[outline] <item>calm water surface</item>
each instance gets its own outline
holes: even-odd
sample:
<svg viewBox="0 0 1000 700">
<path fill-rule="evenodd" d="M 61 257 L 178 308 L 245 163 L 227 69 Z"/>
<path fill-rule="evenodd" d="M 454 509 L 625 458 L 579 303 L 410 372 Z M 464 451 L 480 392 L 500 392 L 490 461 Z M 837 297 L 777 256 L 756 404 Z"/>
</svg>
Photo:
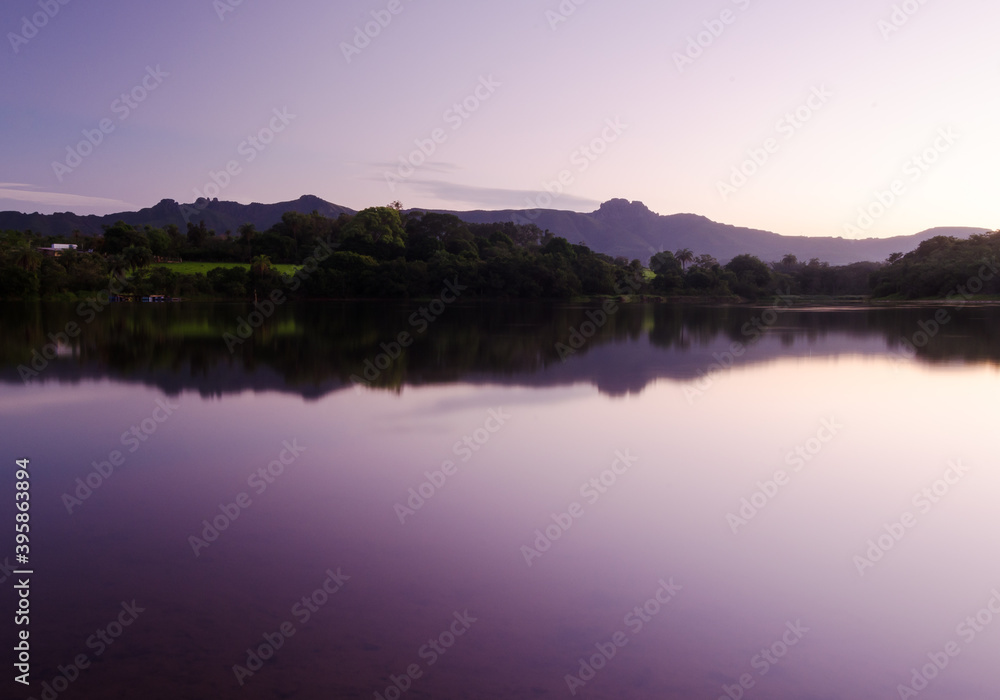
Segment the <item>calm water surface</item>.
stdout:
<svg viewBox="0 0 1000 700">
<path fill-rule="evenodd" d="M 72 306 L 0 306 L 0 426 L 4 466 L 31 459 L 31 689 L 4 680 L 4 697 L 40 697 L 55 680 L 59 698 L 707 698 L 863 700 L 912 697 L 980 700 L 997 695 L 1000 639 L 1000 574 L 996 512 L 1000 488 L 995 431 L 1000 383 L 1000 310 L 992 307 L 947 308 L 943 324 L 933 320 L 939 307 L 827 309 L 625 307 L 605 320 L 589 306 L 474 306 L 450 308 L 424 328 L 408 320 L 419 304 L 286 304 L 241 343 L 236 328 L 252 309 L 238 304 L 111 307 L 86 324 Z M 13 478 L 7 478 L 0 516 L 13 521 Z M 11 574 L 4 570 L 3 605 L 15 606 Z M 90 666 L 75 674 L 65 670 L 82 654 Z M 73 320 L 82 327 L 74 338 L 57 335 Z M 402 331 L 414 340 L 406 349 L 393 346 Z"/>
</svg>

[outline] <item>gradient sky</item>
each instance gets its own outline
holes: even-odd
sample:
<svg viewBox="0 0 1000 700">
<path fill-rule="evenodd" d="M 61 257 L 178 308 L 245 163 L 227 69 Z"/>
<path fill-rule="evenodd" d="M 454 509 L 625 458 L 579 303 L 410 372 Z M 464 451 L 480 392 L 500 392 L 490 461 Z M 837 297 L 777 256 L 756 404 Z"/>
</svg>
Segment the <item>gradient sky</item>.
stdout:
<svg viewBox="0 0 1000 700">
<path fill-rule="evenodd" d="M 190 203 L 232 161 L 234 175 L 218 176 L 220 200 L 278 202 L 309 194 L 355 209 L 401 200 L 405 207 L 468 209 L 548 207 L 589 212 L 611 197 L 640 200 L 659 214 L 692 212 L 726 223 L 792 235 L 881 236 L 910 234 L 935 226 L 1000 227 L 996 164 L 1000 161 L 1000 53 L 996 38 L 1000 7 L 994 0 L 910 0 L 895 5 L 907 22 L 891 25 L 895 3 L 887 0 L 662 2 L 650 0 L 464 0 L 296 0 L 276 4 L 255 0 L 109 0 L 99 3 L 65 0 L 7 0 L 0 10 L 2 92 L 0 96 L 0 210 L 101 213 L 151 206 L 164 197 Z M 343 51 L 374 14 L 392 18 L 362 50 Z M 67 153 L 103 122 L 109 132 L 78 163 Z M 420 142 L 433 153 L 410 174 L 398 168 Z M 743 183 L 730 177 L 754 151 L 763 164 Z M 701 54 L 679 68 L 677 58 L 702 31 Z M 258 149 L 246 139 L 274 126 L 283 128 Z M 853 232 L 862 206 L 875 215 Z M 780 121 L 800 107 L 808 121 Z M 538 194 L 561 178 L 551 202 Z M 121 97 L 132 92 L 145 100 L 128 107 Z M 48 3 L 59 10 L 49 19 L 41 8 Z M 466 98 L 475 111 L 454 111 Z M 578 149 L 597 140 L 589 158 Z M 718 183 L 734 186 L 724 197 Z"/>
</svg>

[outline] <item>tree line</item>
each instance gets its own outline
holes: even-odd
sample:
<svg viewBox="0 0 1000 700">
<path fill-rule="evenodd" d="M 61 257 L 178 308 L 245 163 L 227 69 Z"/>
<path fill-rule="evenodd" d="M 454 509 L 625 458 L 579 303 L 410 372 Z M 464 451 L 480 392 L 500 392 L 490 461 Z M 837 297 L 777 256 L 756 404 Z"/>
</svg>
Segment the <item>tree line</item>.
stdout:
<svg viewBox="0 0 1000 700">
<path fill-rule="evenodd" d="M 911 299 L 944 296 L 1000 259 L 1000 231 L 975 235 L 966 240 L 940 236 L 924 241 L 910 254 L 895 253 L 886 261 L 833 266 L 815 259 L 803 263 L 792 254 L 770 264 L 750 254 L 738 255 L 724 265 L 710 255 L 697 255 L 689 249 L 653 254 L 646 269 L 641 261 L 605 255 L 527 223 L 470 224 L 453 215 L 423 212 L 403 213 L 398 203 L 335 218 L 291 212 L 263 233 L 247 223 L 234 234 L 217 235 L 202 223 L 188 223 L 186 233 L 174 226 L 137 228 L 120 221 L 104 229 L 103 236 L 56 238 L 15 231 L 0 232 L 0 299 L 75 299 L 107 289 L 110 279 L 126 280 L 130 293 L 156 293 L 185 298 L 252 298 L 289 283 L 272 265 L 295 264 L 318 258 L 294 286 L 293 298 L 396 298 L 433 296 L 445 279 L 460 279 L 470 298 L 549 299 L 632 294 L 670 298 L 761 299 L 780 293 L 803 296 Z M 245 264 L 212 270 L 206 274 L 180 274 L 157 262 L 178 261 Z M 1000 294 L 1000 274 L 983 280 L 977 295 Z M 56 243 L 74 243 L 78 248 L 52 257 L 37 250 Z"/>
</svg>

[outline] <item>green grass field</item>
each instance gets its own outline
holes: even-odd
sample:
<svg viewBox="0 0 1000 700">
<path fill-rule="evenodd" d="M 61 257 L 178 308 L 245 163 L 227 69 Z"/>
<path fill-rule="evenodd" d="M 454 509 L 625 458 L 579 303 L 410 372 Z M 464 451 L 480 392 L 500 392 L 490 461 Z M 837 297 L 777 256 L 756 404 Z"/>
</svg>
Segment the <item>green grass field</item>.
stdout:
<svg viewBox="0 0 1000 700">
<path fill-rule="evenodd" d="M 184 262 L 180 263 L 154 263 L 153 266 L 166 268 L 176 273 L 185 275 L 196 274 L 205 274 L 211 270 L 217 268 L 232 268 L 241 267 L 245 269 L 249 269 L 249 264 L 245 263 L 224 263 L 202 262 Z M 301 268 L 301 265 L 285 264 L 276 264 L 272 267 L 284 275 L 291 275 Z"/>
</svg>

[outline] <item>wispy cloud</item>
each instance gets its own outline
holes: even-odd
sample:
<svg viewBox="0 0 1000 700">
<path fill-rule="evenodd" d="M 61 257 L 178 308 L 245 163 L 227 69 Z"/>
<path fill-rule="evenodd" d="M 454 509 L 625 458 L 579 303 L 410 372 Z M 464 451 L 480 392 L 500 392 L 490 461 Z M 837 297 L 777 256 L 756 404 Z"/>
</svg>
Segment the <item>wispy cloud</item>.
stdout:
<svg viewBox="0 0 1000 700">
<path fill-rule="evenodd" d="M 435 180 L 417 180 L 405 183 L 426 195 L 449 201 L 465 203 L 487 208 L 514 209 L 535 209 L 540 196 L 551 197 L 552 203 L 548 208 L 555 209 L 593 211 L 600 203 L 599 201 L 567 194 L 551 196 L 541 191 L 481 187 Z"/>
<path fill-rule="evenodd" d="M 463 169 L 454 163 L 444 162 L 433 162 L 429 161 L 422 163 L 419 167 L 419 171 L 428 171 L 442 173 L 454 173 Z M 368 164 L 378 170 L 378 175 L 372 178 L 381 182 L 384 182 L 386 171 L 395 174 L 401 163 L 397 162 L 375 162 Z"/>
<path fill-rule="evenodd" d="M 21 183 L 0 183 L 0 201 L 7 200 L 18 202 L 26 202 L 55 207 L 62 206 L 71 207 L 94 208 L 119 207 L 124 209 L 135 208 L 133 204 L 120 200 L 55 192 L 38 191 L 33 185 Z"/>
</svg>

